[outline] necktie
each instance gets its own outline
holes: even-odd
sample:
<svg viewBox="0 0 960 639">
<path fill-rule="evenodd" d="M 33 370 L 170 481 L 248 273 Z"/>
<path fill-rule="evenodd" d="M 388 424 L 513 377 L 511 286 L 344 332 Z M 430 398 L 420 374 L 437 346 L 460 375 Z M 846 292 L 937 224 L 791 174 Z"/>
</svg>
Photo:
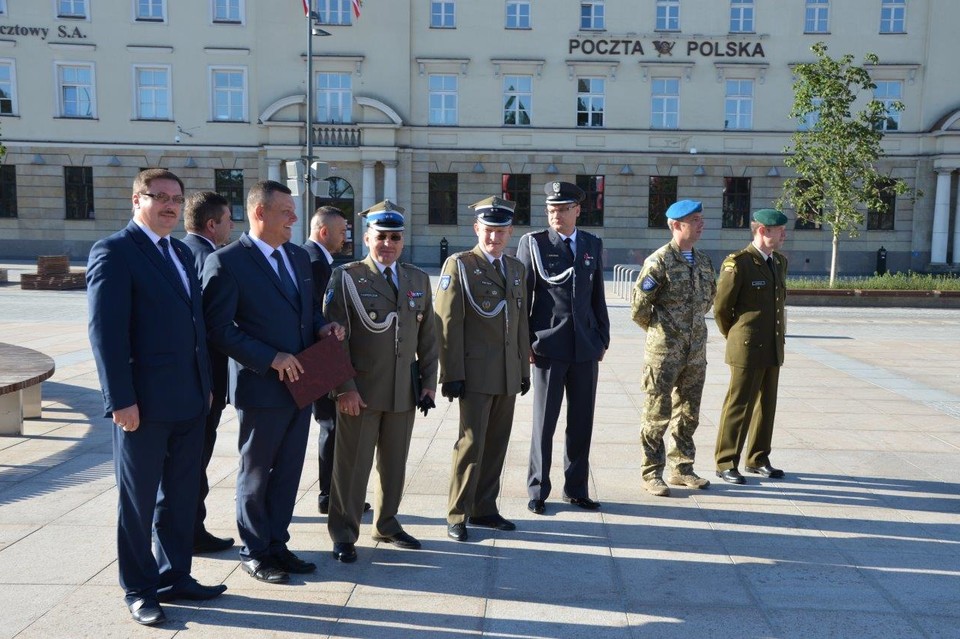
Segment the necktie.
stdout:
<svg viewBox="0 0 960 639">
<path fill-rule="evenodd" d="M 160 248 L 161 253 L 167 266 L 175 276 L 177 280 L 183 285 L 183 281 L 179 272 L 168 250 L 169 242 L 168 238 L 164 237 L 159 239 L 157 244 Z"/>
<path fill-rule="evenodd" d="M 392 268 L 387 266 L 384 270 L 383 274 L 395 295 L 399 300 L 399 294 L 397 286 L 394 281 Z"/>
<path fill-rule="evenodd" d="M 277 262 L 278 270 L 278 274 L 284 291 L 292 301 L 299 301 L 299 292 L 288 270 L 285 265 L 282 255 L 276 248 L 270 256 Z"/>
<path fill-rule="evenodd" d="M 575 255 L 572 246 L 572 240 L 569 236 L 563 240 L 568 250 L 570 257 L 575 260 Z"/>
<path fill-rule="evenodd" d="M 766 259 L 767 266 L 768 266 L 772 274 L 775 275 L 775 271 L 774 264 L 772 258 L 772 256 L 768 256 Z"/>
<path fill-rule="evenodd" d="M 501 260 L 502 259 L 498 258 L 493 260 L 493 264 L 496 271 L 500 279 L 500 283 L 505 283 L 505 277 L 502 265 Z"/>
</svg>

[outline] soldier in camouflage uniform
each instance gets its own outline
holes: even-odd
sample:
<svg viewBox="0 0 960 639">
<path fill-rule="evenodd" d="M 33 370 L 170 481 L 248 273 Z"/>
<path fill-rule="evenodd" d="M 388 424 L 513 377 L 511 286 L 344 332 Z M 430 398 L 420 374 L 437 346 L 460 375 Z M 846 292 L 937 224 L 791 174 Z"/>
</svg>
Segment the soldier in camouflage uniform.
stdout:
<svg viewBox="0 0 960 639">
<path fill-rule="evenodd" d="M 701 489 L 709 487 L 709 481 L 696 475 L 693 469 L 695 450 L 693 436 L 698 426 L 700 402 L 705 381 L 707 330 L 704 315 L 711 307 L 716 290 L 715 273 L 709 256 L 694 248 L 703 231 L 702 203 L 683 199 L 670 206 L 666 213 L 673 239 L 646 259 L 633 293 L 632 319 L 646 331 L 645 358 L 642 386 L 646 394 L 641 429 L 643 486 L 656 497 L 669 495 L 669 488 L 662 478 L 666 460 L 664 436 L 669 426 L 673 443 L 670 451 L 671 467 L 670 484 Z"/>
</svg>

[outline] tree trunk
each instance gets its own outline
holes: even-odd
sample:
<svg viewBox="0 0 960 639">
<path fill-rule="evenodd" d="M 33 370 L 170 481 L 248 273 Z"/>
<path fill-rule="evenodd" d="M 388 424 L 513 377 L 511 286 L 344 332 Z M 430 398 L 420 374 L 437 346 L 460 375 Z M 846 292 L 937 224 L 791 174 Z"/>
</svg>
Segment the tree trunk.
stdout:
<svg viewBox="0 0 960 639">
<path fill-rule="evenodd" d="M 832 236 L 832 242 L 831 263 L 829 283 L 829 288 L 834 289 L 837 272 L 838 249 L 839 243 L 839 234 L 835 229 Z"/>
</svg>

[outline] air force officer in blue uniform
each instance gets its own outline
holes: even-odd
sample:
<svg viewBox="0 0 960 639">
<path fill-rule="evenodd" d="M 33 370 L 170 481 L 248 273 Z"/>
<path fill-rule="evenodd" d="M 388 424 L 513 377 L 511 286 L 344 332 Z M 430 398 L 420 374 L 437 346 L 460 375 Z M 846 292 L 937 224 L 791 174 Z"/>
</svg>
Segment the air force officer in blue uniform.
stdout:
<svg viewBox="0 0 960 639">
<path fill-rule="evenodd" d="M 245 202 L 250 230 L 235 242 L 209 256 L 204 264 L 203 283 L 204 308 L 211 344 L 229 356 L 229 394 L 238 415 L 240 463 L 236 499 L 238 530 L 244 545 L 240 553 L 242 569 L 256 579 L 269 583 L 286 583 L 291 572 L 301 574 L 315 571 L 315 564 L 301 560 L 286 547 L 309 434 L 310 408 L 299 409 L 283 380 L 298 380 L 303 368 L 295 355 L 335 329 L 342 340 L 344 331 L 335 323 L 326 324 L 319 307 L 314 305 L 311 269 L 308 255 L 302 248 L 291 243 L 291 226 L 298 220 L 290 189 L 275 181 L 262 181 L 252 187 Z"/>
<path fill-rule="evenodd" d="M 118 495 L 118 562 L 120 581 L 132 619 L 147 626 L 162 623 L 166 617 L 158 602 L 176 599 L 209 599 L 225 591 L 226 586 L 201 586 L 190 576 L 194 517 L 196 513 L 205 417 L 211 402 L 211 376 L 199 284 L 190 250 L 180 241 L 169 237 L 179 221 L 184 187 L 178 176 L 162 169 L 141 171 L 133 183 L 133 218 L 126 228 L 96 243 L 91 250 L 86 273 L 89 309 L 89 336 L 98 371 L 107 416 L 114 418 L 113 447 Z M 151 551 L 152 536 L 157 542 Z"/>
<path fill-rule="evenodd" d="M 605 301 L 602 256 L 603 247 L 601 239 L 576 227 L 585 193 L 573 183 L 549 182 L 545 186 L 548 229 L 526 234 L 519 243 L 517 256 L 526 268 L 534 402 L 533 428 L 528 473 L 528 509 L 536 514 L 544 514 L 546 500 L 551 491 L 550 471 L 553 439 L 564 395 L 567 401 L 563 500 L 584 509 L 597 510 L 601 504 L 589 498 L 589 452 L 591 443 L 599 363 L 610 343 L 609 320 Z"/>
</svg>

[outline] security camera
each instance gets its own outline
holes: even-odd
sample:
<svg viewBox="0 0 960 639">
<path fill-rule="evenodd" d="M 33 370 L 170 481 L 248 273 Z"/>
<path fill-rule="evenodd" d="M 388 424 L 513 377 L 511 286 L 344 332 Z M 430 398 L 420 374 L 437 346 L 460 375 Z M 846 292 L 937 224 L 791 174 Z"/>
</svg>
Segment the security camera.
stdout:
<svg viewBox="0 0 960 639">
<path fill-rule="evenodd" d="M 176 135 L 175 138 L 175 143 L 180 143 L 181 141 L 181 137 L 180 135 Z"/>
</svg>

